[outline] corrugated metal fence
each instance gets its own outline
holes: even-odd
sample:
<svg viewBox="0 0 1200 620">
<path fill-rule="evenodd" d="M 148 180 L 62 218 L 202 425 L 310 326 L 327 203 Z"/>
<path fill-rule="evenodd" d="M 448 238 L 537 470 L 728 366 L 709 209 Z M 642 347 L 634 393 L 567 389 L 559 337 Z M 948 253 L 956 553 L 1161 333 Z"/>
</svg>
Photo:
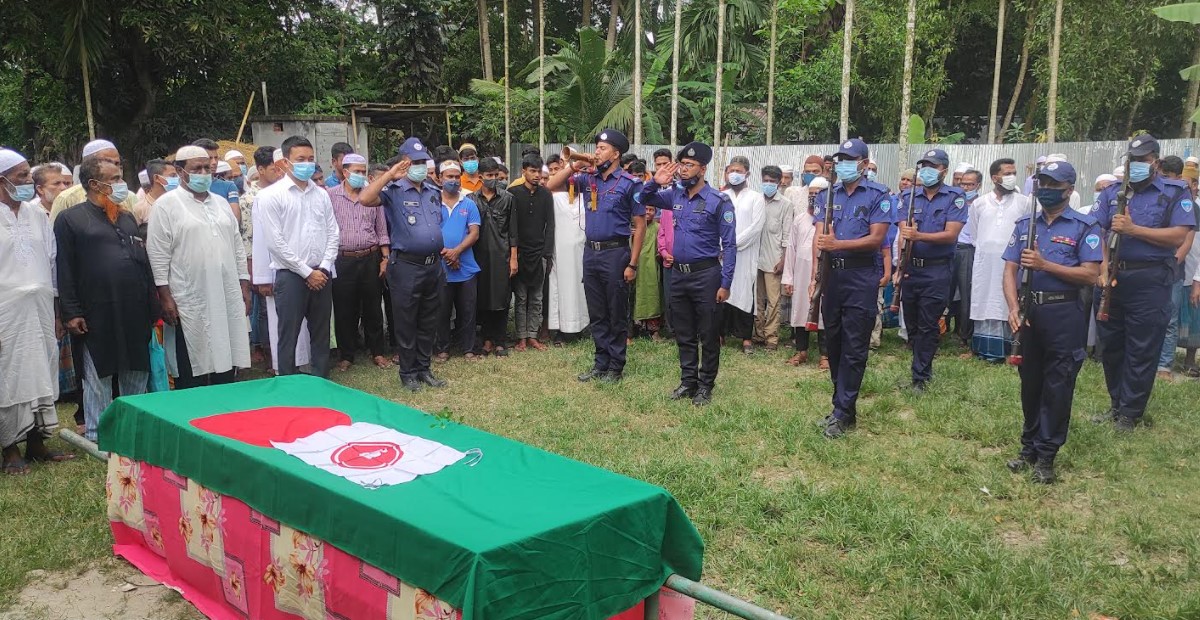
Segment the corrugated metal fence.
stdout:
<svg viewBox="0 0 1200 620">
<path fill-rule="evenodd" d="M 1055 153 L 1063 154 L 1076 168 L 1080 176 L 1076 187 L 1084 204 L 1090 204 L 1094 199 L 1094 181 L 1098 175 L 1111 172 L 1119 163 L 1127 145 L 1122 141 L 1043 144 L 1028 143 L 989 145 L 910 145 L 908 165 L 902 166 L 898 160 L 898 144 L 870 145 L 872 159 L 878 162 L 881 182 L 895 188 L 901 170 L 912 165 L 927 149 L 944 148 L 950 159 L 952 169 L 962 162 L 967 162 L 984 172 L 984 192 L 991 188 L 987 172 L 989 164 L 997 159 L 1007 157 L 1014 159 L 1018 165 L 1018 176 L 1023 180 L 1027 173 L 1025 169 L 1040 156 Z M 709 168 L 710 181 L 716 180 L 722 171 L 722 163 L 737 155 L 747 156 L 755 169 L 768 165 L 793 165 L 798 171 L 804 159 L 811 154 L 825 155 L 834 152 L 838 145 L 834 144 L 815 145 L 738 146 L 722 147 Z M 1160 140 L 1162 155 L 1176 155 L 1184 157 L 1196 150 L 1197 140 Z M 633 151 L 649 161 L 653 152 L 659 148 L 670 148 L 664 145 L 642 145 L 633 147 Z M 562 144 L 547 144 L 545 153 L 561 152 Z M 591 145 L 574 145 L 578 150 L 591 151 Z M 757 175 L 751 174 L 752 183 L 756 188 L 759 181 Z"/>
</svg>

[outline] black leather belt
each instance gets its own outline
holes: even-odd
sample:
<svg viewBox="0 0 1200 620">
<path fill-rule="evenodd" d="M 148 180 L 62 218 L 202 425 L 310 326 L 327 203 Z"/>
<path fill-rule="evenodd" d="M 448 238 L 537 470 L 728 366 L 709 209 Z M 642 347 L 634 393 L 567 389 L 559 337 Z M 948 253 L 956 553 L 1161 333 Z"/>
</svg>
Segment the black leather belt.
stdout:
<svg viewBox="0 0 1200 620">
<path fill-rule="evenodd" d="M 720 264 L 719 260 L 715 258 L 711 258 L 689 263 L 673 263 L 671 269 L 685 274 L 697 272 L 711 268 Z"/>
<path fill-rule="evenodd" d="M 1156 261 L 1118 261 L 1118 268 L 1120 271 L 1141 269 L 1155 267 L 1165 266 L 1166 262 L 1163 260 L 1158 260 Z"/>
<path fill-rule="evenodd" d="M 919 258 L 913 257 L 910 264 L 914 267 L 921 268 L 932 266 L 950 264 L 951 260 L 950 258 Z"/>
<path fill-rule="evenodd" d="M 956 244 L 956 249 L 965 249 L 969 248 L 972 249 L 976 246 L 972 245 L 974 244 L 962 243 L 961 242 Z"/>
<path fill-rule="evenodd" d="M 871 267 L 875 267 L 875 259 L 871 256 L 851 256 L 849 257 L 831 257 L 830 267 L 834 269 L 858 269 Z"/>
<path fill-rule="evenodd" d="M 369 248 L 358 250 L 341 250 L 339 254 L 343 257 L 352 258 L 359 258 L 367 256 L 376 251 L 376 247 Z"/>
<path fill-rule="evenodd" d="M 629 247 L 629 237 L 620 237 L 604 241 L 585 241 L 585 247 L 598 251 L 613 249 L 620 247 Z"/>
<path fill-rule="evenodd" d="M 1031 297 L 1034 304 L 1039 305 L 1043 305 L 1052 304 L 1075 301 L 1079 299 L 1079 290 L 1072 290 L 1070 291 L 1031 291 Z"/>
<path fill-rule="evenodd" d="M 397 251 L 393 251 L 390 256 L 395 256 L 404 261 L 411 264 L 428 266 L 436 263 L 440 257 L 440 254 L 422 255 Z"/>
</svg>

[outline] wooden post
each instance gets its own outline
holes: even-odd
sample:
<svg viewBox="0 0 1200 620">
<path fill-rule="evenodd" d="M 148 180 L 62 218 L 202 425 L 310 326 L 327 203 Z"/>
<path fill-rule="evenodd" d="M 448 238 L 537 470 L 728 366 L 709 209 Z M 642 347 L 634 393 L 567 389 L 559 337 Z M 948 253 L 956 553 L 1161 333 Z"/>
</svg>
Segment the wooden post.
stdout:
<svg viewBox="0 0 1200 620">
<path fill-rule="evenodd" d="M 358 153 L 359 147 L 357 121 L 356 108 L 351 106 L 352 134 L 352 141 L 355 151 Z M 240 130 L 239 132 L 239 138 L 240 136 Z"/>
<path fill-rule="evenodd" d="M 1063 0 L 1056 0 L 1054 26 L 1050 55 L 1050 76 L 1049 95 L 1047 115 L 1047 142 L 1052 143 L 1056 142 L 1056 127 L 1058 80 L 1060 49 L 1062 24 Z"/>
<path fill-rule="evenodd" d="M 911 101 L 915 43 L 916 0 L 908 0 L 905 45 L 905 55 L 902 82 L 902 90 L 900 124 L 898 139 L 898 150 L 896 179 L 908 165 L 909 153 L 908 135 L 911 110 Z"/>
<path fill-rule="evenodd" d="M 267 85 L 265 81 L 261 81 L 261 88 L 263 96 L 264 104 L 264 115 L 269 115 L 269 103 L 267 95 Z"/>
<path fill-rule="evenodd" d="M 843 59 L 841 93 L 840 128 L 839 141 L 845 141 L 848 136 L 850 85 L 851 66 L 852 52 L 851 54 L 854 8 L 855 0 L 846 0 L 843 39 Z"/>
<path fill-rule="evenodd" d="M 445 114 L 447 137 L 447 144 L 453 149 L 453 137 L 451 123 L 451 112 L 449 106 L 445 110 Z"/>
<path fill-rule="evenodd" d="M 84 88 L 86 118 L 88 127 L 89 136 L 89 140 L 95 140 L 96 137 L 92 103 L 90 81 L 90 73 L 87 60 L 87 54 L 82 39 L 82 33 L 80 33 L 79 38 L 81 68 Z"/>
<path fill-rule="evenodd" d="M 997 121 L 1002 61 L 1003 42 L 1005 30 L 1005 18 L 1006 0 L 999 0 L 997 33 L 995 49 L 992 96 L 990 104 L 989 115 L 988 144 L 995 144 L 998 132 Z"/>
<path fill-rule="evenodd" d="M 544 13 L 544 0 L 538 0 L 538 14 L 539 18 L 538 29 L 539 79 L 539 150 L 543 149 L 546 141 L 545 130 L 545 86 L 544 63 L 545 52 L 544 39 L 544 26 L 545 22 Z"/>
<path fill-rule="evenodd" d="M 642 145 L 642 45 L 641 0 L 634 0 L 634 55 L 633 78 L 633 144 Z"/>
<path fill-rule="evenodd" d="M 505 138 L 504 151 L 504 164 L 511 167 L 511 123 L 510 103 L 509 46 L 509 22 L 507 18 L 508 0 L 503 0 L 503 25 L 504 95 L 504 132 Z"/>
<path fill-rule="evenodd" d="M 723 63 L 723 42 L 726 18 L 727 0 L 718 0 L 719 4 L 715 72 L 715 117 L 714 122 L 713 145 L 714 153 L 719 148 L 721 141 L 722 115 L 722 93 Z"/>
<path fill-rule="evenodd" d="M 674 32 L 673 43 L 673 68 L 672 77 L 670 142 L 673 156 L 677 149 L 678 105 L 680 62 L 682 0 L 675 0 Z"/>
<path fill-rule="evenodd" d="M 256 93 L 252 91 L 251 97 L 249 99 L 235 139 L 235 142 L 239 143 L 253 103 Z M 353 118 L 353 107 L 352 109 L 352 120 Z"/>
<path fill-rule="evenodd" d="M 768 146 L 773 144 L 774 97 L 774 92 L 776 72 L 777 36 L 777 27 L 779 0 L 773 0 L 771 12 L 768 75 L 768 92 L 766 118 L 766 142 Z"/>
</svg>

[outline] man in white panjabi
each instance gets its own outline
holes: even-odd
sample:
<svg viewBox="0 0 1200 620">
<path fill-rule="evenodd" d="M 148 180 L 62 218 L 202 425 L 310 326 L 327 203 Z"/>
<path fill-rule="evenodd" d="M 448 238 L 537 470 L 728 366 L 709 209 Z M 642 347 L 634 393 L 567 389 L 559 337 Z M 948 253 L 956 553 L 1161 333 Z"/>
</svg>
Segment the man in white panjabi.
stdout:
<svg viewBox="0 0 1200 620">
<path fill-rule="evenodd" d="M 56 319 L 56 290 L 55 273 L 56 245 L 45 210 L 30 202 L 35 196 L 30 166 L 23 156 L 12 150 L 0 149 L 0 444 L 3 448 L 3 473 L 21 476 L 29 471 L 27 461 L 62 461 L 72 456 L 49 452 L 43 441 L 58 423 L 53 403 L 58 395 L 58 347 L 56 333 L 62 330 Z M 20 442 L 26 442 L 25 458 L 20 453 Z"/>
<path fill-rule="evenodd" d="M 815 224 L 811 199 L 819 192 L 830 187 L 826 178 L 818 176 L 810 180 L 804 194 L 806 201 L 804 205 L 795 205 L 785 253 L 782 277 L 783 293 L 791 298 L 789 323 L 793 328 L 795 354 L 786 362 L 790 365 L 797 366 L 808 361 L 809 335 L 805 329 L 810 307 L 809 285 L 811 281 L 815 254 L 813 245 L 815 236 Z M 818 334 L 818 347 L 822 349 L 820 336 Z M 822 321 L 819 317 L 818 323 L 820 329 Z"/>
<path fill-rule="evenodd" d="M 975 246 L 971 284 L 970 317 L 974 324 L 974 331 L 971 342 L 972 353 L 988 361 L 1003 361 L 1006 355 L 1006 345 L 1012 340 L 1008 320 L 1008 309 L 1003 290 L 1004 261 L 1002 257 L 1012 235 L 1017 220 L 1029 213 L 1031 199 L 1017 192 L 1016 164 L 1012 159 L 997 159 L 989 168 L 994 190 L 979 196 L 973 204 L 971 216 L 964 230 L 968 229 Z"/>
<path fill-rule="evenodd" d="M 548 329 L 560 332 L 558 339 L 582 333 L 589 323 L 589 319 L 582 277 L 582 262 L 586 238 L 584 224 L 582 197 L 577 194 L 573 203 L 568 191 L 553 192 L 555 226 L 554 245 L 554 255 L 557 259 L 553 262 L 549 279 L 548 302 Z M 560 160 L 549 165 L 551 175 L 560 171 L 563 164 Z"/>
<path fill-rule="evenodd" d="M 753 353 L 752 339 L 756 306 L 756 287 L 759 246 L 766 215 L 763 194 L 748 187 L 749 159 L 743 156 L 734 156 L 725 170 L 727 187 L 723 192 L 729 196 L 735 207 L 737 255 L 748 259 L 736 261 L 734 275 L 729 298 L 723 307 L 722 334 L 731 334 L 742 341 L 742 351 L 747 354 Z"/>
<path fill-rule="evenodd" d="M 176 153 L 174 165 L 180 176 L 180 186 L 158 198 L 153 205 L 148 225 L 147 250 L 164 317 L 164 345 L 168 372 L 175 377 L 175 389 L 232 383 L 235 369 L 250 367 L 247 313 L 249 309 L 249 276 L 238 224 L 227 201 L 210 191 L 214 166 L 205 149 L 186 145 Z"/>
<path fill-rule="evenodd" d="M 256 202 L 251 207 L 252 229 L 254 233 L 251 239 L 252 248 L 251 265 L 253 269 L 252 281 L 266 301 L 267 313 L 268 335 L 273 374 L 278 374 L 279 368 L 278 356 L 279 324 L 273 291 L 276 270 L 271 267 L 271 260 L 267 247 L 271 231 Z M 311 348 L 307 321 L 303 321 L 295 349 L 295 362 L 298 367 L 310 364 Z M 273 184 L 283 177 L 282 171 L 277 168 L 283 157 L 281 149 L 274 149 L 273 160 L 275 169 L 269 170 L 265 167 L 261 167 L 256 192 Z"/>
</svg>

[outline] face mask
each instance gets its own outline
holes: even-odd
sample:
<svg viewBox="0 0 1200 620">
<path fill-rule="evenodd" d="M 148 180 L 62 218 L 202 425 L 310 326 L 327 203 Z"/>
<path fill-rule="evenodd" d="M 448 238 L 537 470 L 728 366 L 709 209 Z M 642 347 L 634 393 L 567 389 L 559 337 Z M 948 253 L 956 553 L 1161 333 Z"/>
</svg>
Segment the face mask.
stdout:
<svg viewBox="0 0 1200 620">
<path fill-rule="evenodd" d="M 607 160 L 609 161 L 602 162 L 596 165 L 597 172 L 603 173 L 609 169 L 613 164 L 615 160 Z"/>
<path fill-rule="evenodd" d="M 730 172 L 728 178 L 729 184 L 735 187 L 743 185 L 746 183 L 746 174 L 742 173 L 734 172 Z"/>
<path fill-rule="evenodd" d="M 443 183 L 443 189 L 447 194 L 455 195 L 459 193 L 461 189 L 461 180 L 454 180 L 452 181 L 447 181 Z"/>
<path fill-rule="evenodd" d="M 350 173 L 348 177 L 348 182 L 351 188 L 358 189 L 364 188 L 367 182 L 367 177 L 365 174 L 357 173 Z"/>
<path fill-rule="evenodd" d="M 1017 182 L 1017 178 L 1016 175 L 1002 175 L 1000 186 L 1005 190 L 1010 191 L 1015 191 Z"/>
<path fill-rule="evenodd" d="M 817 175 L 815 173 L 807 172 L 803 172 L 801 178 L 803 186 L 808 186 L 815 179 Z"/>
<path fill-rule="evenodd" d="M 478 170 L 479 164 L 478 160 L 469 160 L 463 162 L 463 168 L 465 173 L 470 174 L 476 174 Z"/>
<path fill-rule="evenodd" d="M 306 182 L 312 178 L 316 171 L 316 162 L 292 162 L 292 174 L 298 181 Z"/>
<path fill-rule="evenodd" d="M 193 192 L 198 193 L 203 193 L 208 192 L 212 184 L 212 174 L 190 173 L 187 183 L 187 187 Z"/>
<path fill-rule="evenodd" d="M 699 176 L 691 178 L 680 178 L 680 185 L 685 189 L 690 189 L 696 186 L 700 178 Z"/>
<path fill-rule="evenodd" d="M 239 168 L 241 172 L 241 173 L 244 177 L 248 172 L 248 166 L 245 164 L 239 164 Z"/>
<path fill-rule="evenodd" d="M 407 173 L 407 178 L 414 183 L 421 183 L 428 177 L 428 169 L 427 164 L 416 164 L 411 165 Z"/>
<path fill-rule="evenodd" d="M 965 197 L 967 201 L 971 201 L 975 200 L 979 192 L 976 190 L 972 190 L 965 192 Z"/>
<path fill-rule="evenodd" d="M 1133 183 L 1138 183 L 1144 181 L 1150 177 L 1152 167 L 1150 163 L 1146 162 L 1130 162 L 1129 173 L 1129 180 Z"/>
<path fill-rule="evenodd" d="M 766 182 L 762 183 L 762 188 L 763 194 L 767 197 L 773 197 L 777 193 L 779 188 L 777 183 Z"/>
<path fill-rule="evenodd" d="M 171 191 L 179 187 L 180 183 L 180 177 L 175 176 L 173 177 L 163 177 L 164 181 L 164 191 Z"/>
<path fill-rule="evenodd" d="M 5 180 L 13 189 L 10 193 L 11 199 L 17 202 L 25 202 L 33 199 L 36 194 L 34 184 L 30 184 L 16 185 L 6 179 Z"/>
<path fill-rule="evenodd" d="M 855 181 L 862 175 L 859 171 L 857 161 L 840 161 L 835 164 L 835 172 L 839 180 L 843 183 L 850 183 Z"/>
<path fill-rule="evenodd" d="M 926 166 L 919 169 L 918 168 L 917 175 L 924 187 L 929 188 L 937 186 L 940 182 L 941 176 L 941 172 L 935 168 Z"/>
<path fill-rule="evenodd" d="M 110 196 L 110 199 L 117 203 L 123 203 L 128 198 L 129 192 L 127 184 L 122 181 L 110 185 L 112 192 Z"/>
<path fill-rule="evenodd" d="M 877 171 L 870 169 L 868 169 L 865 174 L 867 181 L 874 182 L 877 176 Z"/>
<path fill-rule="evenodd" d="M 501 188 L 503 181 L 499 179 L 485 179 L 483 182 L 485 187 L 490 191 L 494 192 Z"/>
<path fill-rule="evenodd" d="M 1050 208 L 1061 204 L 1065 199 L 1065 190 L 1059 189 L 1043 188 L 1039 188 L 1037 192 L 1037 200 L 1044 208 Z"/>
</svg>

